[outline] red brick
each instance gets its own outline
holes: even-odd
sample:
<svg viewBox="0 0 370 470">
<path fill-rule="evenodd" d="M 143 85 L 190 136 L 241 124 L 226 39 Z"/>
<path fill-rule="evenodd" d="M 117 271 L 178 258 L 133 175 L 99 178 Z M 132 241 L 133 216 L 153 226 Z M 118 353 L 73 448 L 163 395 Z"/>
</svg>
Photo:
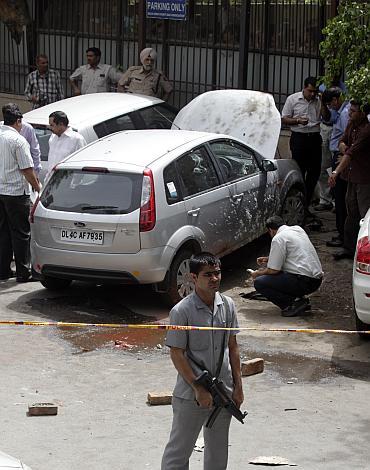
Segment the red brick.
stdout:
<svg viewBox="0 0 370 470">
<path fill-rule="evenodd" d="M 148 403 L 151 405 L 170 405 L 172 402 L 172 394 L 173 393 L 165 391 L 167 392 L 152 392 L 148 393 Z"/>
<path fill-rule="evenodd" d="M 257 374 L 263 372 L 264 368 L 264 360 L 261 358 L 256 358 L 241 363 L 241 370 L 242 376 L 248 376 Z"/>
</svg>

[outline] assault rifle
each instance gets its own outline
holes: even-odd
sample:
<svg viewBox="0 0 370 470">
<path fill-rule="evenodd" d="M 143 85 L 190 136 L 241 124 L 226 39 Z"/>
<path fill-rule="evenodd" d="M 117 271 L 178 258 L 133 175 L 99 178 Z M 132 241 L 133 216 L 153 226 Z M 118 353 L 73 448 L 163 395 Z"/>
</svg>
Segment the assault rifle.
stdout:
<svg viewBox="0 0 370 470">
<path fill-rule="evenodd" d="M 243 420 L 248 413 L 246 411 L 242 412 L 237 407 L 225 388 L 223 382 L 216 377 L 213 377 L 206 369 L 194 380 L 194 384 L 201 385 L 212 395 L 214 408 L 206 424 L 206 428 L 211 428 L 220 412 L 222 408 L 224 408 L 239 421 L 244 424 Z"/>
</svg>

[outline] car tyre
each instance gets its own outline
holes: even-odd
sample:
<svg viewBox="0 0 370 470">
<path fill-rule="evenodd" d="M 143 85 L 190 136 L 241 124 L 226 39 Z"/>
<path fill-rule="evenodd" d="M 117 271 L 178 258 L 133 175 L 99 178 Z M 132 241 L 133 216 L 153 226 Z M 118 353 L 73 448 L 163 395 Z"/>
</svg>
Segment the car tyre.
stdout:
<svg viewBox="0 0 370 470">
<path fill-rule="evenodd" d="M 366 331 L 370 330 L 370 325 L 367 324 L 361 321 L 357 314 L 354 302 L 353 303 L 353 308 L 355 316 L 355 321 L 356 329 L 358 332 L 362 331 Z M 362 333 L 358 333 L 359 337 L 362 339 L 369 341 L 370 339 L 370 334 Z"/>
<path fill-rule="evenodd" d="M 61 290 L 66 288 L 69 287 L 72 281 L 67 279 L 56 278 L 50 277 L 45 277 L 44 279 L 40 281 L 42 285 L 46 288 L 50 290 Z"/>
<path fill-rule="evenodd" d="M 189 263 L 191 257 L 193 253 L 189 250 L 181 250 L 175 257 L 169 270 L 169 280 L 167 292 L 163 293 L 162 297 L 166 304 L 172 306 L 179 302 L 183 298 L 190 294 L 194 289 L 194 285 L 192 282 L 190 274 Z"/>
<path fill-rule="evenodd" d="M 305 213 L 304 210 L 304 193 L 300 189 L 294 188 L 289 190 L 287 195 L 284 201 L 281 212 L 281 216 L 287 225 L 302 225 L 304 218 Z"/>
</svg>

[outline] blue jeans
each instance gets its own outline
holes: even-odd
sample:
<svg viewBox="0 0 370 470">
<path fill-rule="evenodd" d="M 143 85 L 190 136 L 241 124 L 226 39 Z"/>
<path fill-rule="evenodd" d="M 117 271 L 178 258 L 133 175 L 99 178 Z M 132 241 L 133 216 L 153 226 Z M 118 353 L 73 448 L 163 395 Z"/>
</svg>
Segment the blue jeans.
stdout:
<svg viewBox="0 0 370 470">
<path fill-rule="evenodd" d="M 320 287 L 322 280 L 321 278 L 311 278 L 306 276 L 288 273 L 286 272 L 281 272 L 277 274 L 265 275 L 256 278 L 254 284 L 255 290 L 263 295 L 270 301 L 282 309 L 283 309 L 291 305 L 297 297 L 302 297 L 315 291 Z"/>
</svg>

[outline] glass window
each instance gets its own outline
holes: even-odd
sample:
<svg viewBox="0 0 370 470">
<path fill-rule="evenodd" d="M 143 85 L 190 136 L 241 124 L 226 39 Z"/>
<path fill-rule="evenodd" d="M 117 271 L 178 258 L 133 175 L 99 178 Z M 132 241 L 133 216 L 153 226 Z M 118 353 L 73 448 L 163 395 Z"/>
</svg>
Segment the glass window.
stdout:
<svg viewBox="0 0 370 470">
<path fill-rule="evenodd" d="M 116 132 L 128 130 L 132 130 L 136 129 L 136 128 L 129 114 L 125 114 L 111 119 L 98 124 L 93 127 L 95 132 L 99 138 L 109 135 Z"/>
<path fill-rule="evenodd" d="M 146 128 L 151 129 L 170 129 L 173 121 L 177 113 L 177 110 L 169 105 L 164 103 L 141 109 L 138 111 L 145 123 Z"/>
<path fill-rule="evenodd" d="M 212 162 L 207 152 L 204 147 L 202 147 L 184 155 L 177 160 L 177 169 L 183 183 L 184 189 L 184 196 L 190 196 L 212 188 L 219 185 L 219 181 Z"/>
<path fill-rule="evenodd" d="M 41 202 L 47 209 L 71 212 L 102 214 L 127 214 L 139 208 L 141 197 L 142 175 L 138 174 L 124 173 L 116 173 L 94 172 L 79 170 L 64 170 L 62 169 L 55 172 L 46 186 L 41 197 Z"/>
<path fill-rule="evenodd" d="M 179 189 L 179 185 L 176 170 L 175 163 L 172 163 L 165 168 L 163 174 L 164 183 L 165 187 L 166 198 L 169 205 L 173 204 L 180 201 L 181 197 Z"/>
<path fill-rule="evenodd" d="M 212 150 L 220 166 L 225 179 L 230 182 L 237 179 L 252 175 L 259 171 L 259 169 L 253 154 L 251 150 L 234 142 L 228 141 L 218 141 L 210 144 Z"/>
</svg>

